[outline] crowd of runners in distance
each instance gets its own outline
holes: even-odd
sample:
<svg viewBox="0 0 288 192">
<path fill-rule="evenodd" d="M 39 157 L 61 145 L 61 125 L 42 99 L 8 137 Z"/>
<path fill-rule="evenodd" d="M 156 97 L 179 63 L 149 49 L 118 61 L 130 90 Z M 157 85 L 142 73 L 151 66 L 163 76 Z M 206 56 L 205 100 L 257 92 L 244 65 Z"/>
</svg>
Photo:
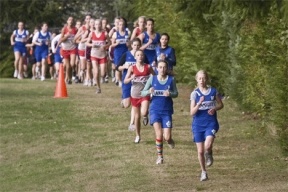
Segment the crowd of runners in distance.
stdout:
<svg viewBox="0 0 288 192">
<path fill-rule="evenodd" d="M 14 78 L 20 79 L 28 78 L 27 65 L 32 65 L 32 80 L 40 79 L 45 82 L 47 67 L 51 79 L 57 79 L 60 65 L 64 68 L 66 84 L 76 83 L 91 87 L 96 87 L 96 93 L 100 94 L 103 90 L 102 85 L 111 81 L 121 88 L 122 95 L 121 104 L 123 108 L 131 108 L 131 117 L 128 129 L 135 132 L 135 138 L 134 143 L 139 143 L 141 139 L 141 116 L 143 125 L 151 124 L 154 129 L 157 154 L 156 164 L 162 164 L 164 160 L 163 155 L 163 143 L 166 142 L 170 148 L 175 148 L 175 143 L 172 137 L 172 116 L 174 112 L 172 98 L 176 98 L 178 94 L 173 68 L 176 64 L 175 50 L 169 44 L 170 36 L 166 33 L 160 34 L 154 30 L 154 20 L 141 15 L 135 22 L 133 30 L 129 30 L 126 19 L 122 17 L 115 17 L 113 28 L 105 18 L 99 19 L 93 18 L 87 14 L 83 22 L 78 20 L 74 23 L 73 17 L 69 17 L 61 30 L 50 32 L 47 23 L 43 23 L 39 30 L 36 26 L 31 35 L 24 27 L 24 22 L 18 22 L 18 29 L 13 31 L 10 40 L 14 50 L 15 59 L 14 66 Z M 197 87 L 191 94 L 191 101 L 190 112 L 193 117 L 192 127 L 193 139 L 197 147 L 199 162 L 202 170 L 200 180 L 204 181 L 208 179 L 205 166 L 209 166 L 213 164 L 212 145 L 219 127 L 216 114 L 216 110 L 223 108 L 223 104 L 216 89 L 208 86 L 208 74 L 204 71 L 199 71 L 196 76 Z"/>
</svg>

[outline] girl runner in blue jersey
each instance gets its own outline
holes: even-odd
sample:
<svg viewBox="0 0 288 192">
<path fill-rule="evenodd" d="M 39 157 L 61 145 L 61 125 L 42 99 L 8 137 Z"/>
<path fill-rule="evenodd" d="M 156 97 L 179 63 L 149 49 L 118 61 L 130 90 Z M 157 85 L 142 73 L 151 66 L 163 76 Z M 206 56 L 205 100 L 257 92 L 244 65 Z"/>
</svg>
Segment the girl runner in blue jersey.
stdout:
<svg viewBox="0 0 288 192">
<path fill-rule="evenodd" d="M 128 51 L 130 32 L 131 31 L 126 30 L 126 24 L 124 19 L 120 19 L 118 25 L 118 31 L 114 32 L 114 33 L 112 36 L 111 43 L 111 47 L 114 48 L 114 64 L 113 68 L 116 69 L 116 67 L 118 64 L 123 54 Z M 121 78 L 121 74 L 119 71 L 115 71 L 116 83 L 116 85 L 122 86 Z"/>
<path fill-rule="evenodd" d="M 130 107 L 131 103 L 130 96 L 131 96 L 130 91 L 131 93 L 131 88 L 132 84 L 131 82 L 127 84 L 124 83 L 124 80 L 128 70 L 129 66 L 134 65 L 135 65 L 136 61 L 135 57 L 134 56 L 136 51 L 140 48 L 141 44 L 141 42 L 139 38 L 136 38 L 132 40 L 132 44 L 131 45 L 132 49 L 123 54 L 116 68 L 116 70 L 121 71 L 122 73 L 122 100 L 121 104 L 122 104 L 124 108 L 126 108 Z M 128 129 L 132 131 L 135 130 L 134 119 L 134 112 L 132 107 L 131 109 L 131 117 L 130 124 L 128 127 Z M 144 63 L 148 63 L 148 61 L 146 57 L 144 55 Z"/>
<path fill-rule="evenodd" d="M 26 49 L 25 45 L 27 40 L 29 37 L 29 33 L 28 31 L 24 29 L 24 22 L 20 21 L 19 23 L 18 21 L 18 29 L 13 31 L 13 32 L 10 38 L 10 42 L 13 47 L 15 59 L 14 64 L 15 69 L 14 72 L 14 78 L 23 79 L 23 63 L 26 56 Z"/>
<path fill-rule="evenodd" d="M 168 64 L 168 69 L 167 69 L 169 74 L 173 74 L 173 67 L 176 66 L 176 59 L 175 52 L 174 48 L 171 47 L 167 44 L 169 44 L 170 36 L 166 33 L 162 33 L 161 36 L 160 40 L 160 44 L 156 47 L 156 59 L 157 61 L 161 60 L 165 60 Z"/>
<path fill-rule="evenodd" d="M 155 71 L 155 60 L 154 62 L 156 55 L 156 46 L 159 44 L 160 40 L 160 34 L 154 31 L 154 20 L 150 18 L 146 20 L 146 31 L 141 34 L 138 36 L 142 42 L 141 50 L 144 50 L 145 55 L 148 57 L 149 63 L 153 68 Z"/>
<path fill-rule="evenodd" d="M 160 60 L 157 65 L 158 75 L 150 77 L 140 95 L 144 96 L 152 94 L 152 98 L 151 100 L 149 113 L 150 117 L 150 124 L 153 125 L 155 131 L 156 141 L 157 156 L 156 164 L 163 164 L 163 139 L 167 141 L 169 148 L 174 148 L 175 146 L 174 140 L 172 138 L 172 122 L 173 106 L 173 102 L 172 98 L 176 98 L 178 95 L 178 91 L 176 86 L 176 82 L 173 76 L 168 75 L 167 71 L 168 69 L 168 63 L 164 60 Z"/>
<path fill-rule="evenodd" d="M 224 106 L 217 90 L 213 87 L 208 86 L 209 78 L 207 72 L 201 70 L 196 73 L 197 88 L 191 93 L 190 100 L 191 100 L 190 109 L 190 113 L 193 117 L 192 126 L 192 130 L 194 138 L 194 142 L 196 143 L 198 155 L 198 159 L 202 170 L 200 181 L 204 181 L 208 179 L 208 176 L 206 170 L 206 166 L 211 166 L 213 163 L 212 148 L 215 136 L 219 128 L 216 111 L 221 110 Z"/>
<path fill-rule="evenodd" d="M 47 59 L 49 52 L 49 46 L 51 38 L 51 34 L 48 30 L 48 24 L 44 22 L 42 25 L 41 30 L 34 35 L 33 38 L 32 42 L 36 45 L 35 50 L 36 68 L 36 74 L 39 73 L 40 73 L 40 67 L 41 69 L 41 81 L 44 81 L 45 79 L 46 69 L 46 65 Z"/>
</svg>

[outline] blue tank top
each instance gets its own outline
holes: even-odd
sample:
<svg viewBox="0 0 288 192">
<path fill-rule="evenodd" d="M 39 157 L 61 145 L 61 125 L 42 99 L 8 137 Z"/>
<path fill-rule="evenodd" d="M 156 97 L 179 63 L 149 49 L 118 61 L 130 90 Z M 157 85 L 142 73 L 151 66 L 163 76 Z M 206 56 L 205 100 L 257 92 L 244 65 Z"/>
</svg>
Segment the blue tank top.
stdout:
<svg viewBox="0 0 288 192">
<path fill-rule="evenodd" d="M 126 57 L 125 62 L 126 60 L 125 64 L 129 64 L 129 66 L 134 65 L 136 64 L 136 60 L 134 56 L 132 55 L 130 51 L 127 51 L 126 53 Z M 124 83 L 124 80 L 126 76 L 128 69 L 124 69 L 122 75 L 122 80 Z"/>
<path fill-rule="evenodd" d="M 193 121 L 192 125 L 198 125 L 206 127 L 208 124 L 213 124 L 217 127 L 214 128 L 219 128 L 218 122 L 217 119 L 217 114 L 215 111 L 214 115 L 210 115 L 208 114 L 208 110 L 216 107 L 216 99 L 217 91 L 215 88 L 211 87 L 209 87 L 207 92 L 208 93 L 204 94 L 198 88 L 195 90 L 194 90 L 196 97 L 196 98 L 195 102 L 198 103 L 200 99 L 200 97 L 204 96 L 204 100 L 200 106 L 199 109 L 193 117 Z"/>
<path fill-rule="evenodd" d="M 126 44 L 129 40 L 129 35 L 127 30 L 125 30 L 125 33 L 122 37 L 118 30 L 116 33 L 116 42 L 120 41 L 119 42 L 119 43 L 116 47 L 115 45 L 114 54 L 119 54 L 121 55 L 127 51 L 128 51 L 128 48 Z"/>
<path fill-rule="evenodd" d="M 158 80 L 156 75 L 154 75 L 152 81 L 152 86 L 154 89 L 153 97 L 152 97 L 150 105 L 150 111 L 157 111 L 159 114 L 159 112 L 163 114 L 173 114 L 174 110 L 173 109 L 173 101 L 171 97 L 167 97 L 163 95 L 163 94 L 165 90 L 169 90 L 171 91 L 173 87 L 173 78 L 172 76 L 168 76 L 168 78 L 165 84 L 160 84 L 160 82 Z"/>
<path fill-rule="evenodd" d="M 46 45 L 46 41 L 49 41 L 50 39 L 50 32 L 48 32 L 47 30 L 46 35 L 43 35 L 41 32 L 40 30 L 39 35 L 37 41 L 38 42 L 42 42 L 42 45 L 40 46 L 36 46 L 39 47 L 44 48 L 42 49 L 48 48 L 48 45 Z"/>
<path fill-rule="evenodd" d="M 25 29 L 21 35 L 18 33 L 18 30 L 15 30 L 15 35 L 16 33 L 15 37 L 14 41 L 15 39 L 15 46 L 24 46 L 25 48 L 25 43 L 24 41 L 27 37 L 28 34 L 26 30 Z"/>
<path fill-rule="evenodd" d="M 164 49 L 163 49 L 159 46 L 157 46 L 156 49 L 156 53 L 157 61 L 161 60 L 160 59 L 160 54 L 164 54 L 166 57 L 166 59 L 165 59 L 168 63 L 168 68 L 169 70 L 173 70 L 173 64 L 171 63 L 171 59 L 172 55 L 170 54 L 173 54 L 172 48 L 169 46 L 168 46 Z"/>
<path fill-rule="evenodd" d="M 144 52 L 148 59 L 150 66 L 155 59 L 156 57 L 156 46 L 159 44 L 160 40 L 160 34 L 158 33 L 156 33 L 155 37 L 152 42 L 144 51 Z M 143 44 L 147 44 L 149 40 L 149 36 L 147 32 L 145 31 L 144 33 Z"/>
</svg>

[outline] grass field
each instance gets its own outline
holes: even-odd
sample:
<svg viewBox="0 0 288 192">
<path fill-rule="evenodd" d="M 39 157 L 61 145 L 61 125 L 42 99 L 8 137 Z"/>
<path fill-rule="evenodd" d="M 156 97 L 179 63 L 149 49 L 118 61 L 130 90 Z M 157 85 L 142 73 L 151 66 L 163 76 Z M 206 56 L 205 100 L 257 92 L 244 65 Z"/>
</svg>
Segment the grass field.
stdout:
<svg viewBox="0 0 288 192">
<path fill-rule="evenodd" d="M 174 110 L 175 108 L 173 135 L 176 145 L 175 149 L 171 149 L 164 145 L 164 164 L 156 166 L 156 151 L 154 139 L 154 132 L 151 126 L 142 127 L 142 135 L 140 144 L 133 144 L 135 133 L 128 130 L 130 109 L 126 110 L 120 107 L 121 90 L 111 83 L 102 85 L 102 94 L 95 94 L 95 88 L 74 84 L 67 87 L 69 99 L 53 99 L 56 81 L 48 80 L 44 82 L 28 80 L 0 79 L 0 104 L 1 110 L 0 147 L 0 192 L 29 191 L 75 191 L 108 192 L 125 191 L 129 192 L 140 191 L 174 191 L 178 192 L 211 191 L 243 192 L 258 191 L 284 192 L 288 191 L 288 161 L 282 156 L 274 138 L 267 135 L 257 120 L 242 114 L 231 100 L 224 100 L 225 108 L 218 113 L 221 128 L 218 133 L 214 147 L 214 165 L 208 169 L 209 180 L 205 182 L 199 182 L 200 168 L 197 158 L 196 147 L 191 140 L 189 108 L 189 97 L 191 90 L 188 86 L 178 84 L 179 97 L 174 100 Z"/>
</svg>

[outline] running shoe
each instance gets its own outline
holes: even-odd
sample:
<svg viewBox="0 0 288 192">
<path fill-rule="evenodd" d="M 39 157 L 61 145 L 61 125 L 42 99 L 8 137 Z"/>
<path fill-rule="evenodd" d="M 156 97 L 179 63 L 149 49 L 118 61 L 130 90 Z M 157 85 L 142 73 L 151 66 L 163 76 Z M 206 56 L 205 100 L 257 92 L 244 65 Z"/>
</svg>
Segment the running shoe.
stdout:
<svg viewBox="0 0 288 192">
<path fill-rule="evenodd" d="M 141 139 L 140 140 L 140 136 L 136 136 L 135 141 L 134 139 L 134 143 L 139 143 Z"/>
<path fill-rule="evenodd" d="M 134 124 L 131 124 L 128 126 L 128 130 L 131 131 L 135 131 L 136 128 Z"/>
<path fill-rule="evenodd" d="M 202 171 L 200 179 L 200 181 L 204 181 L 208 180 L 208 177 L 207 172 L 203 171 Z"/>
<path fill-rule="evenodd" d="M 14 70 L 14 74 L 13 77 L 16 78 L 18 77 L 18 70 Z"/>
<path fill-rule="evenodd" d="M 112 82 L 115 82 L 116 80 L 116 78 L 114 76 L 112 79 Z"/>
<path fill-rule="evenodd" d="M 17 78 L 21 80 L 24 78 L 18 73 L 18 77 Z"/>
<path fill-rule="evenodd" d="M 41 76 L 41 81 L 44 81 L 45 79 L 45 77 L 43 76 Z"/>
<path fill-rule="evenodd" d="M 35 76 L 34 76 L 30 79 L 35 80 Z"/>
<path fill-rule="evenodd" d="M 161 157 L 159 156 L 156 161 L 156 164 L 163 164 L 163 157 Z"/>
<path fill-rule="evenodd" d="M 142 122 L 145 127 L 147 125 L 149 120 L 147 116 L 145 117 L 143 117 L 143 121 Z"/>
<path fill-rule="evenodd" d="M 210 153 L 208 152 L 205 153 L 206 166 L 208 166 L 208 167 L 212 165 L 214 160 L 213 157 L 213 152 L 211 151 Z"/>
<path fill-rule="evenodd" d="M 26 79 L 28 77 L 28 73 L 25 71 L 23 74 Z"/>
<path fill-rule="evenodd" d="M 92 86 L 92 81 L 90 80 L 88 80 L 87 86 L 90 86 L 88 87 Z"/>
<path fill-rule="evenodd" d="M 96 91 L 97 94 L 100 94 L 101 93 L 101 89 L 97 88 Z"/>
<path fill-rule="evenodd" d="M 120 81 L 119 80 L 118 85 L 121 89 L 122 85 L 122 82 Z"/>
<path fill-rule="evenodd" d="M 96 80 L 94 78 L 93 81 L 92 85 L 94 86 L 97 86 Z"/>
<path fill-rule="evenodd" d="M 171 139 L 169 143 L 168 141 L 168 145 L 171 149 L 175 148 L 175 143 L 173 139 Z"/>
<path fill-rule="evenodd" d="M 109 81 L 109 76 L 106 76 L 104 81 L 106 82 L 104 83 L 108 83 Z"/>
</svg>

